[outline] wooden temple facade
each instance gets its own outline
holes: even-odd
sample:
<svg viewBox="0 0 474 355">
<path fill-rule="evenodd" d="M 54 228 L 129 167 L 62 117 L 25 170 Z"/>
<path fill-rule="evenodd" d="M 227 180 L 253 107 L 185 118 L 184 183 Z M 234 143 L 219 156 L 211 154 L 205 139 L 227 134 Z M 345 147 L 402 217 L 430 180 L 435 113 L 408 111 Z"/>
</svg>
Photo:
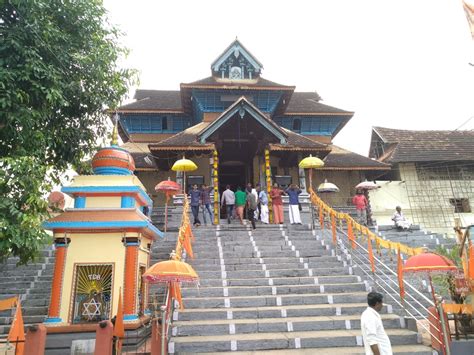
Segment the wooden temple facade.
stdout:
<svg viewBox="0 0 474 355">
<path fill-rule="evenodd" d="M 291 181 L 305 188 L 305 172 L 298 168 L 298 161 L 311 154 L 325 160 L 325 167 L 314 174 L 314 187 L 326 179 L 338 185 L 342 192 L 330 197 L 333 205 L 345 205 L 348 199 L 354 192 L 354 185 L 367 178 L 373 179 L 389 170 L 390 166 L 343 149 L 332 144 L 333 139 L 352 117 L 354 113 L 323 104 L 317 92 L 297 92 L 294 86 L 286 86 L 264 79 L 261 75 L 264 66 L 236 39 L 211 65 L 211 76 L 191 83 L 182 83 L 179 90 L 136 90 L 135 102 L 123 106 L 118 109 L 120 135 L 124 143 L 123 147 L 133 155 L 136 166 L 135 173 L 150 192 L 156 183 L 169 177 L 179 180 L 181 176 L 170 170 L 173 163 L 183 156 L 193 160 L 200 168 L 187 176 L 187 184 L 202 183 L 215 187 L 215 191 L 222 191 L 228 183 L 234 188 L 239 185 L 243 187 L 247 182 L 260 183 L 264 186 L 276 181 L 286 185 Z M 155 200 L 164 198 L 157 194 L 151 196 Z"/>
</svg>

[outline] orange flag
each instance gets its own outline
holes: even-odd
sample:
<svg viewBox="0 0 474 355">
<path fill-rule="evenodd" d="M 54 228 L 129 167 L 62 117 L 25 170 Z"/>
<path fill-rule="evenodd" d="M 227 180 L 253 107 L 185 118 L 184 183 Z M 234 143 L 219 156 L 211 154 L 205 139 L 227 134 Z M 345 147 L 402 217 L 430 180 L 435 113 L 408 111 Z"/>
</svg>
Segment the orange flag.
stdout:
<svg viewBox="0 0 474 355">
<path fill-rule="evenodd" d="M 186 228 L 182 236 L 180 239 L 182 246 L 186 251 L 187 255 L 192 259 L 194 259 L 194 255 L 193 253 L 191 241 L 192 234 L 193 233 L 189 234 L 187 227 Z"/>
<path fill-rule="evenodd" d="M 336 223 L 334 214 L 331 214 L 331 224 L 332 236 L 333 244 L 336 245 L 337 245 L 337 240 Z"/>
<path fill-rule="evenodd" d="M 469 248 L 469 266 L 468 264 L 469 270 L 469 278 L 470 280 L 474 280 L 474 243 L 469 243 L 471 244 Z"/>
<path fill-rule="evenodd" d="M 404 285 L 403 280 L 403 261 L 402 263 L 400 248 L 398 248 L 398 258 L 397 273 L 399 286 L 400 292 L 400 298 L 403 299 L 405 295 Z"/>
<path fill-rule="evenodd" d="M 347 223 L 347 230 L 348 238 L 351 242 L 352 249 L 354 249 L 356 248 L 354 232 L 353 233 L 353 228 L 352 223 L 348 218 Z"/>
<path fill-rule="evenodd" d="M 372 244 L 370 236 L 368 236 L 368 253 L 371 266 L 371 269 L 374 274 L 375 272 L 375 262 L 373 253 Z"/>
<path fill-rule="evenodd" d="M 16 310 L 14 320 L 8 335 L 8 341 L 16 345 L 15 354 L 19 355 L 23 355 L 24 353 L 25 338 L 24 325 L 22 314 L 21 305 L 19 299 L 17 303 Z"/>
<path fill-rule="evenodd" d="M 117 351 L 119 355 L 122 347 L 122 340 L 125 336 L 125 332 L 123 314 L 122 300 L 121 289 L 119 292 L 119 296 L 118 305 L 115 324 L 114 327 L 113 335 L 117 337 L 116 347 Z"/>
<path fill-rule="evenodd" d="M 178 301 L 179 305 L 180 305 L 180 309 L 184 309 L 184 306 L 182 300 L 181 290 L 180 286 L 178 282 L 172 282 L 171 285 L 171 297 Z"/>
<path fill-rule="evenodd" d="M 321 205 L 319 208 L 319 220 L 320 226 L 323 231 L 324 228 L 324 217 L 322 207 Z"/>
<path fill-rule="evenodd" d="M 192 230 L 190 225 L 189 222 L 186 226 L 185 233 L 185 237 L 191 238 L 189 239 L 193 242 L 195 242 L 195 238 L 192 232 Z"/>
</svg>

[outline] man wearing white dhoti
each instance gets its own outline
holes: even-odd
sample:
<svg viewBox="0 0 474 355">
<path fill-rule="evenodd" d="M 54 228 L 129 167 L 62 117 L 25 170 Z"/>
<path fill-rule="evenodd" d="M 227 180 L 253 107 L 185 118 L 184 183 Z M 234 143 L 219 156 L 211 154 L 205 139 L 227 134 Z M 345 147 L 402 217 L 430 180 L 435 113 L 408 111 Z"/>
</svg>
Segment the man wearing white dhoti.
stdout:
<svg viewBox="0 0 474 355">
<path fill-rule="evenodd" d="M 302 191 L 295 184 L 291 184 L 289 188 L 285 191 L 288 194 L 289 198 L 289 214 L 290 224 L 302 224 L 300 215 L 299 206 L 299 195 Z"/>
<path fill-rule="evenodd" d="M 401 207 L 397 205 L 396 210 L 396 211 L 393 216 L 392 219 L 395 223 L 396 227 L 399 228 L 406 230 L 407 230 L 410 228 L 411 224 L 406 218 L 401 211 Z"/>
<path fill-rule="evenodd" d="M 269 222 L 268 198 L 266 192 L 262 190 L 260 185 L 257 186 L 258 195 L 260 203 L 260 219 L 263 223 L 268 224 Z"/>
</svg>

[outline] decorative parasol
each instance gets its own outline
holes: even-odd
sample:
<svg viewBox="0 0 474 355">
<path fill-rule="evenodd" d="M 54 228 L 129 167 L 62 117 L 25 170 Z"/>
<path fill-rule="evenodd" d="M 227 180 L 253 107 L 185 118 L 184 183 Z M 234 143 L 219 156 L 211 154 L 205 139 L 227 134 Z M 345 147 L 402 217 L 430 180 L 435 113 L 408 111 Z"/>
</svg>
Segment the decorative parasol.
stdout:
<svg viewBox="0 0 474 355">
<path fill-rule="evenodd" d="M 305 158 L 300 161 L 299 166 L 301 168 L 306 169 L 310 169 L 309 176 L 309 185 L 312 190 L 312 169 L 316 168 L 320 168 L 324 166 L 324 162 L 320 159 L 317 157 L 313 157 L 310 153 L 310 156 Z"/>
<path fill-rule="evenodd" d="M 355 188 L 361 190 L 374 190 L 379 188 L 380 186 L 371 181 L 369 181 L 365 180 L 365 181 L 358 184 Z"/>
<path fill-rule="evenodd" d="M 325 181 L 318 186 L 317 192 L 322 193 L 328 193 L 339 192 L 339 188 L 334 184 L 327 181 L 327 179 L 325 179 Z"/>
<path fill-rule="evenodd" d="M 185 194 L 186 192 L 186 178 L 185 173 L 188 171 L 194 171 L 198 169 L 197 165 L 192 161 L 188 159 L 186 159 L 183 155 L 183 159 L 178 160 L 173 164 L 172 169 L 174 171 L 180 171 L 184 173 L 183 182 L 183 190 Z"/>
<path fill-rule="evenodd" d="M 143 279 L 148 282 L 155 283 L 180 282 L 193 283 L 195 284 L 199 281 L 199 277 L 195 270 L 190 265 L 185 262 L 177 260 L 169 260 L 165 261 L 159 262 L 150 267 L 143 275 Z"/>
<path fill-rule="evenodd" d="M 180 192 L 181 190 L 181 186 L 177 183 L 173 181 L 171 181 L 169 177 L 168 180 L 166 180 L 162 181 L 155 186 L 155 191 L 159 192 L 163 192 L 166 194 L 165 211 L 165 225 L 164 230 L 166 233 L 167 229 L 167 211 L 168 207 L 169 197 Z"/>
<path fill-rule="evenodd" d="M 433 298 L 435 305 L 437 303 L 432 283 L 431 275 L 436 274 L 442 274 L 453 273 L 458 270 L 452 261 L 446 257 L 435 253 L 425 252 L 420 254 L 410 257 L 406 262 L 403 268 L 403 273 L 423 273 L 428 274 L 431 289 Z"/>
</svg>

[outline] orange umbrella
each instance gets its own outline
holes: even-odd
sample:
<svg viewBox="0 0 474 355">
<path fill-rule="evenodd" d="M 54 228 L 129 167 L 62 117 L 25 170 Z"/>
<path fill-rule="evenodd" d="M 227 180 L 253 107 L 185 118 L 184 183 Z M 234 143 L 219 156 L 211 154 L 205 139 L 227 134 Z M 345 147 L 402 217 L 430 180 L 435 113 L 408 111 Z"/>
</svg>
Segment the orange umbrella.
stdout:
<svg viewBox="0 0 474 355">
<path fill-rule="evenodd" d="M 410 257 L 406 262 L 403 268 L 403 274 L 408 273 L 424 273 L 428 274 L 433 299 L 435 304 L 437 303 L 432 282 L 431 274 L 440 274 L 453 273 L 458 270 L 452 261 L 446 257 L 435 253 L 425 252 L 420 254 Z"/>
<path fill-rule="evenodd" d="M 156 283 L 165 282 L 179 282 L 196 283 L 199 281 L 199 277 L 195 270 L 192 267 L 192 266 L 182 261 L 176 260 L 168 260 L 166 261 L 158 262 L 150 267 L 143 275 L 143 279 L 148 282 Z"/>
<path fill-rule="evenodd" d="M 171 181 L 169 177 L 168 180 L 166 180 L 162 181 L 155 186 L 155 191 L 159 192 L 163 192 L 166 194 L 165 213 L 165 225 L 164 230 L 166 233 L 167 227 L 167 209 L 168 205 L 169 197 L 180 192 L 181 190 L 181 186 L 177 183 L 173 181 Z"/>
</svg>

